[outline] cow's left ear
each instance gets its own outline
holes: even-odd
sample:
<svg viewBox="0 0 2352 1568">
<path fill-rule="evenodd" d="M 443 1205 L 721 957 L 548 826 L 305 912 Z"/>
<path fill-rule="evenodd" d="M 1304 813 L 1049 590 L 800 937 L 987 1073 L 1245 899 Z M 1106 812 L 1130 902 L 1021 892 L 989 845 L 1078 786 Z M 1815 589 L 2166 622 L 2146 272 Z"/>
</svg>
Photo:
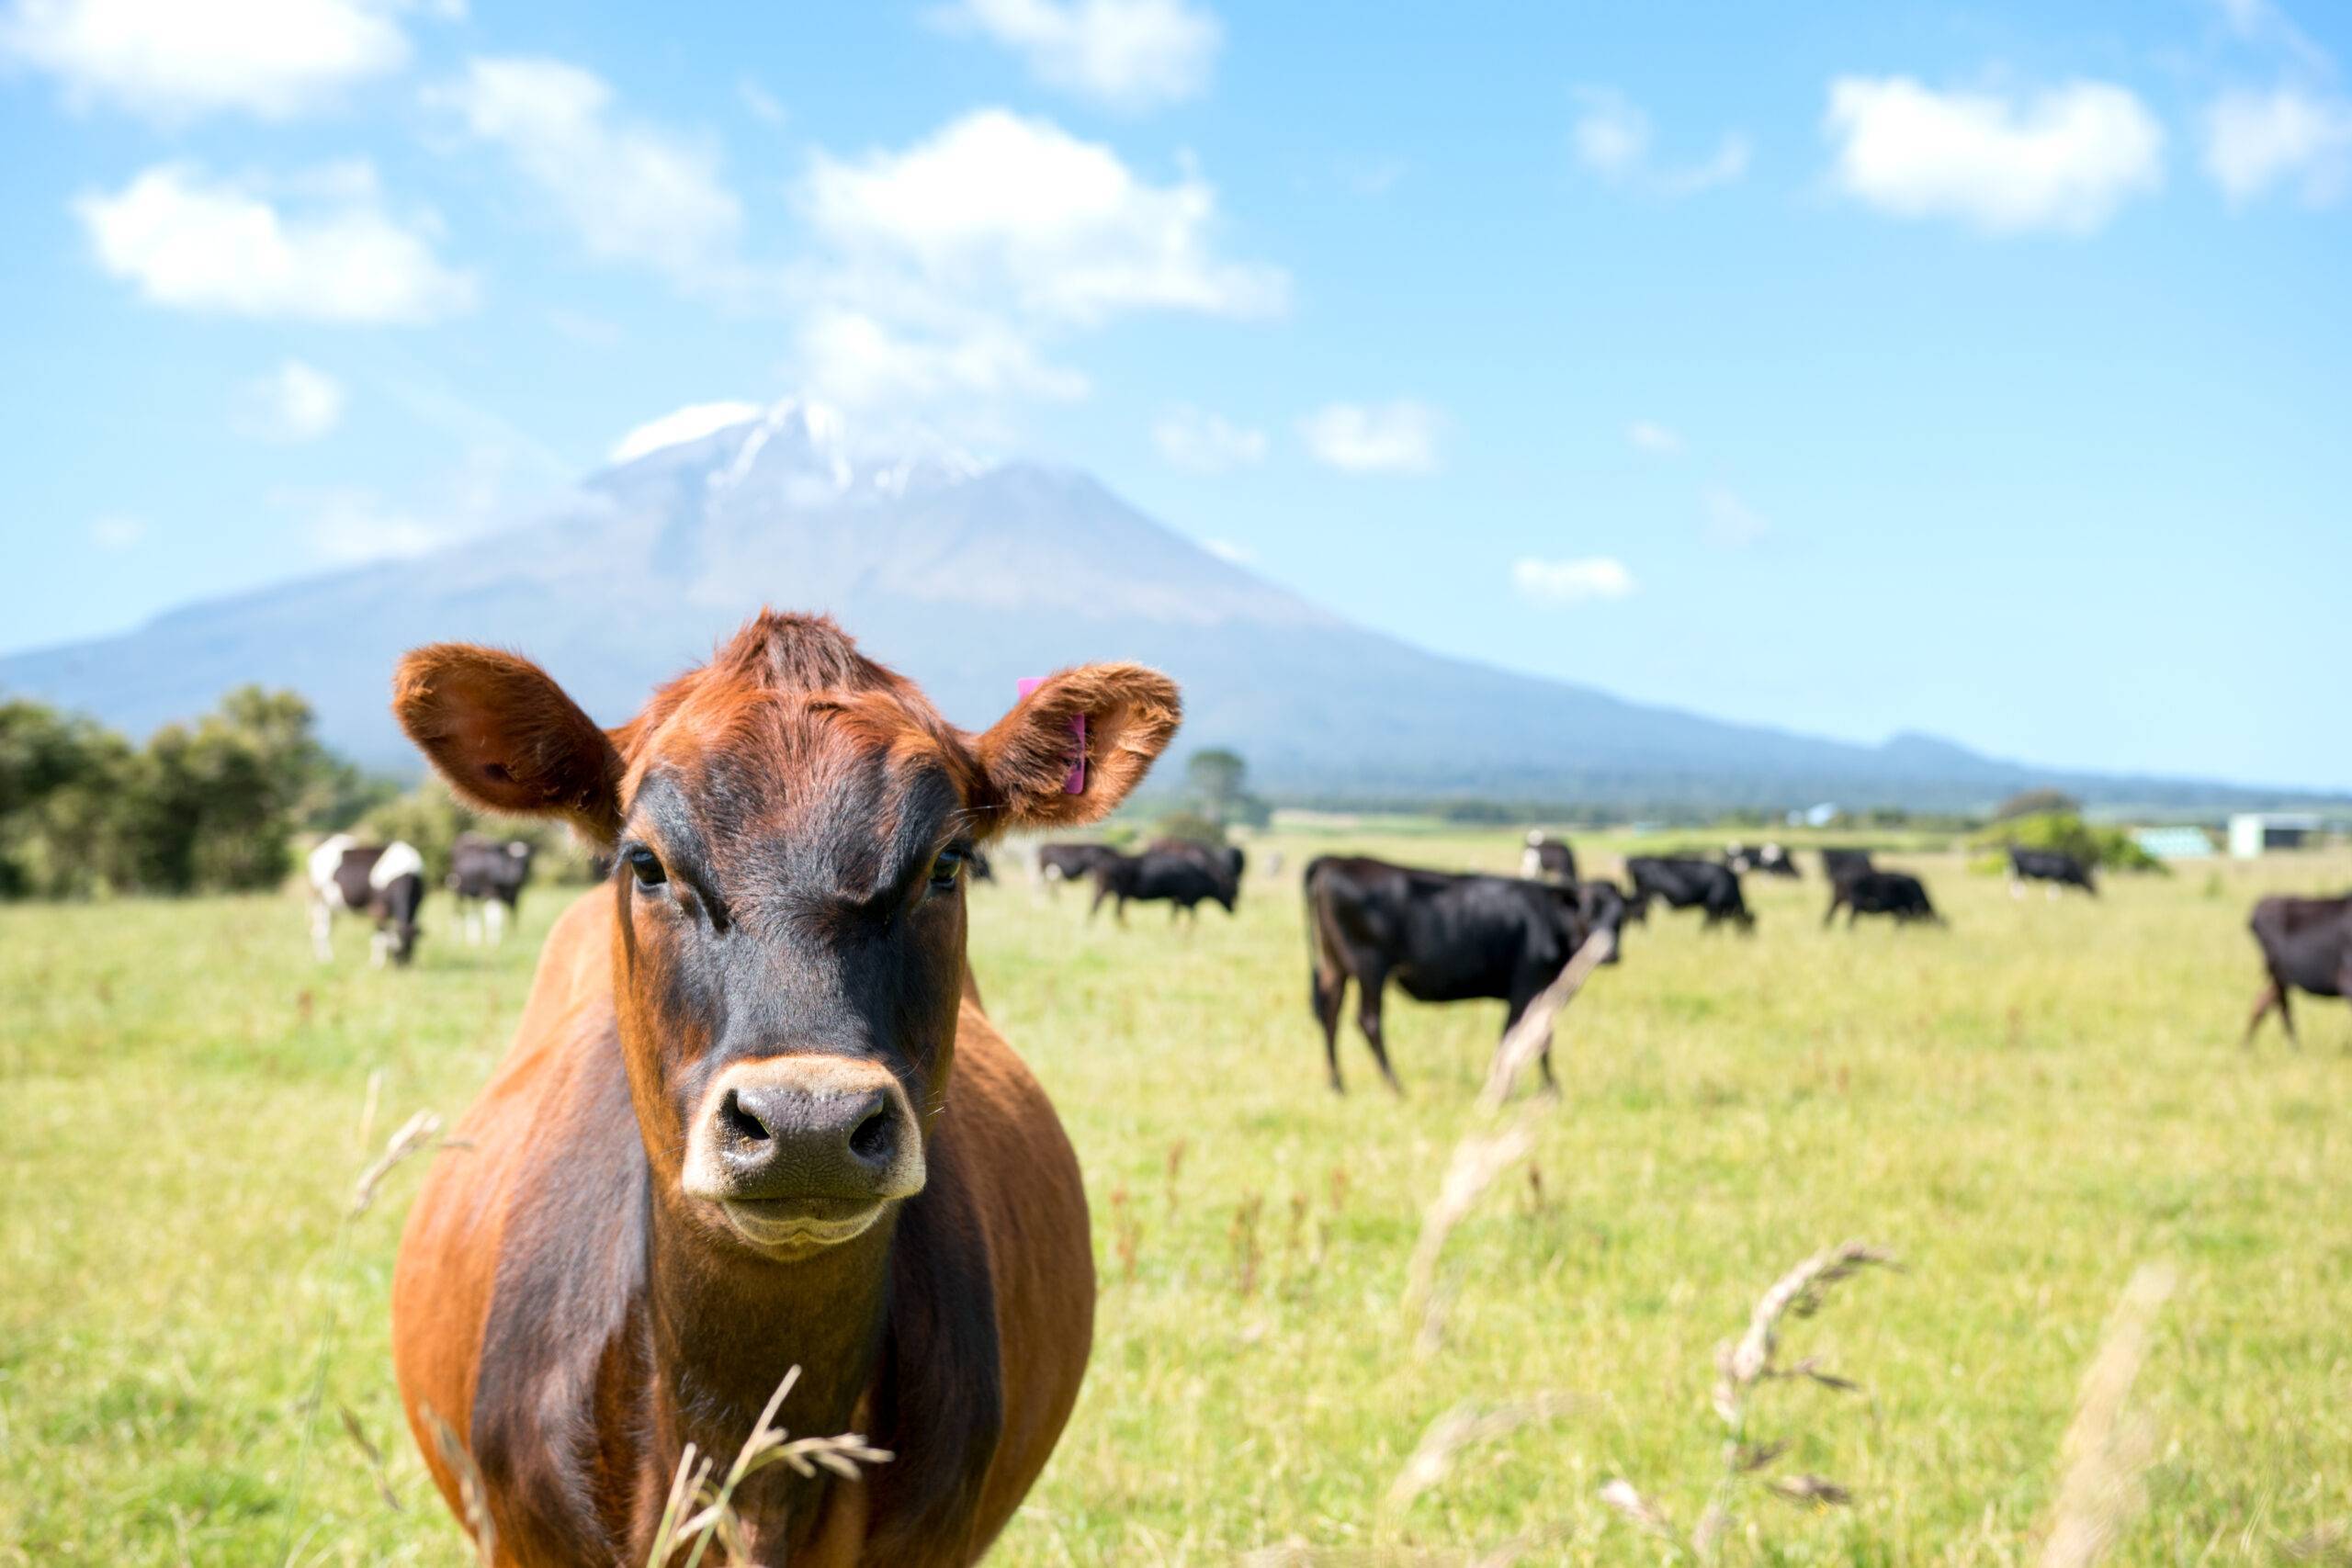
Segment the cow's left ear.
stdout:
<svg viewBox="0 0 2352 1568">
<path fill-rule="evenodd" d="M 612 741 L 539 666 L 511 653 L 473 645 L 444 643 L 415 649 L 402 659 L 395 677 L 393 710 L 401 725 L 465 802 L 496 813 L 561 818 L 599 848 L 610 848 L 619 828 L 622 760 Z"/>
<path fill-rule="evenodd" d="M 1171 739 L 1181 720 L 1181 699 L 1175 682 L 1155 671 L 1135 664 L 1105 662 L 1062 671 L 1039 684 L 978 739 L 975 747 L 990 791 L 1003 808 L 991 827 L 1031 829 L 1076 827 L 1101 819 L 1118 805 L 1140 781 Z M 1083 771 L 1073 773 L 1082 744 Z M 1074 721 L 1083 717 L 1083 741 Z"/>
</svg>

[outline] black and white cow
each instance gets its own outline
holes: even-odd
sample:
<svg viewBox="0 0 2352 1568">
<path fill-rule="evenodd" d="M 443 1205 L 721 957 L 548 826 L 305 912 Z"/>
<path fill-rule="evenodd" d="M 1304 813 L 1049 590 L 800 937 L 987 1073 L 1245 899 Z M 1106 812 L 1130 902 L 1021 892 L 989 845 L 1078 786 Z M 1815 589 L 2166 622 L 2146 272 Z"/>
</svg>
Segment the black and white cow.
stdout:
<svg viewBox="0 0 2352 1568">
<path fill-rule="evenodd" d="M 1737 873 L 1718 863 L 1687 858 L 1629 857 L 1625 863 L 1635 901 L 1644 905 L 1656 898 L 1677 909 L 1698 908 L 1704 912 L 1703 925 L 1711 928 L 1726 919 L 1751 931 L 1756 922 L 1745 901 Z"/>
<path fill-rule="evenodd" d="M 1849 931 L 1860 915 L 1889 915 L 1899 923 L 1924 921 L 1943 925 L 1948 923 L 1933 908 L 1922 882 L 1915 875 L 1896 871 L 1872 870 L 1849 875 L 1833 883 L 1832 897 L 1822 922 L 1826 928 L 1841 906 L 1848 909 Z"/>
<path fill-rule="evenodd" d="M 1304 879 L 1309 932 L 1311 1006 L 1325 1039 L 1329 1081 L 1333 1091 L 1344 1091 L 1337 1057 L 1337 1032 L 1349 983 L 1357 985 L 1357 1022 L 1390 1089 L 1402 1092 L 1387 1055 L 1383 1024 L 1384 990 L 1391 979 L 1417 1001 L 1434 1002 L 1490 998 L 1506 1002 L 1505 1034 L 1592 933 L 1577 891 L 1533 879 L 1425 870 L 1363 857 L 1323 856 L 1309 862 Z M 1544 1082 L 1553 1082 L 1548 1042 L 1541 1060 Z"/>
<path fill-rule="evenodd" d="M 1755 873 L 1790 878 L 1800 877 L 1800 872 L 1786 849 L 1775 841 L 1758 845 L 1735 842 L 1726 846 L 1724 854 L 1724 863 L 1737 874 Z"/>
<path fill-rule="evenodd" d="M 2064 886 L 2077 886 L 2096 897 L 2098 894 L 2090 864 L 2064 851 L 2027 849 L 2012 844 L 2007 851 L 2011 870 L 2010 890 L 2013 897 L 2022 898 L 2026 881 L 2045 882 L 2049 897 L 2055 900 Z"/>
<path fill-rule="evenodd" d="M 1578 882 L 1577 867 L 1573 851 L 1567 840 L 1553 839 L 1539 829 L 1527 833 L 1519 873 L 1523 879 L 1573 886 Z"/>
<path fill-rule="evenodd" d="M 332 959 L 331 924 L 338 909 L 373 918 L 376 929 L 371 940 L 371 963 L 379 968 L 389 962 L 404 965 L 412 959 L 419 932 L 417 919 L 424 891 L 423 856 L 411 845 L 399 840 L 385 845 L 361 845 L 349 834 L 334 834 L 321 844 L 309 856 L 308 867 L 311 894 L 311 926 L 314 952 L 322 963 Z"/>
<path fill-rule="evenodd" d="M 452 842 L 451 869 L 447 881 L 458 905 L 462 938 L 469 945 L 503 943 L 508 919 L 518 912 L 519 895 L 528 881 L 532 868 L 533 846 L 524 840 L 498 841 L 472 834 L 461 834 Z"/>
</svg>

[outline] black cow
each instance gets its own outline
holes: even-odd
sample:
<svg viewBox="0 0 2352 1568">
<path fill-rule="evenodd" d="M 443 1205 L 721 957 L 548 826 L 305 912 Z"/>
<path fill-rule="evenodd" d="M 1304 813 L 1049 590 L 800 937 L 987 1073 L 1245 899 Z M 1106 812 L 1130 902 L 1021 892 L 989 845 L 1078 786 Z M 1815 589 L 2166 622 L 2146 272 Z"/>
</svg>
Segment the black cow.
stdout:
<svg viewBox="0 0 2352 1568">
<path fill-rule="evenodd" d="M 1551 838 L 1540 830 L 1531 830 L 1526 837 L 1526 845 L 1521 856 L 1521 875 L 1524 879 L 1553 882 L 1564 886 L 1575 886 L 1578 881 L 1577 868 L 1573 850 L 1567 841 Z"/>
<path fill-rule="evenodd" d="M 2098 894 L 2090 864 L 2063 851 L 2029 849 L 2012 844 L 2008 848 L 2012 897 L 2023 897 L 2025 881 L 2044 881 L 2050 897 L 2056 898 L 2064 886 L 2078 886 L 2095 897 Z"/>
<path fill-rule="evenodd" d="M 1392 977 L 1408 995 L 1426 1003 L 1484 998 L 1506 1001 L 1505 1033 L 1567 963 L 1590 932 L 1575 891 L 1521 878 L 1427 871 L 1366 858 L 1325 856 L 1310 861 L 1304 876 L 1311 960 L 1311 1006 L 1324 1033 L 1330 1088 L 1344 1093 L 1335 1045 L 1347 983 L 1358 986 L 1358 1023 L 1391 1090 L 1402 1093 L 1385 1049 L 1382 1021 L 1383 987 Z M 1548 1042 L 1542 1061 L 1545 1083 L 1553 1082 Z"/>
<path fill-rule="evenodd" d="M 1768 842 L 1759 846 L 1736 842 L 1725 847 L 1723 863 L 1735 872 L 1740 874 L 1756 873 L 1790 878 L 1799 877 L 1801 874 L 1786 849 L 1776 842 Z"/>
<path fill-rule="evenodd" d="M 1106 844 L 1089 842 L 1063 842 L 1043 845 L 1036 852 L 1037 877 L 1057 893 L 1062 883 L 1088 879 L 1098 866 L 1119 857 L 1119 852 Z"/>
<path fill-rule="evenodd" d="M 1702 860 L 1657 857 L 1631 857 L 1625 862 L 1635 900 L 1645 905 L 1656 898 L 1677 909 L 1698 908 L 1704 912 L 1704 926 L 1711 928 L 1726 919 L 1735 921 L 1745 931 L 1752 931 L 1756 921 L 1746 905 L 1737 874 L 1724 865 Z"/>
<path fill-rule="evenodd" d="M 1862 914 L 1889 915 L 1899 922 L 1932 921 L 1941 926 L 1948 923 L 1933 908 L 1919 878 L 1904 872 L 1873 870 L 1853 874 L 1833 883 L 1832 897 L 1822 924 L 1826 928 L 1841 906 L 1849 908 L 1849 931 Z"/>
<path fill-rule="evenodd" d="M 307 866 L 311 893 L 311 926 L 314 952 L 322 963 L 332 959 L 331 931 L 334 912 L 342 909 L 374 918 L 377 926 L 371 942 L 371 963 L 379 968 L 389 961 L 404 966 L 412 959 L 420 931 L 417 919 L 424 891 L 424 863 L 418 851 L 399 840 L 386 845 L 361 845 L 348 833 L 332 836 L 311 852 Z"/>
<path fill-rule="evenodd" d="M 1875 869 L 1871 851 L 1867 849 L 1824 847 L 1819 852 L 1826 879 L 1835 886 L 1850 878 L 1870 873 Z"/>
<path fill-rule="evenodd" d="M 473 834 L 460 834 L 453 842 L 447 885 L 458 907 L 462 938 L 471 946 L 486 940 L 494 944 L 503 942 L 508 918 L 518 913 L 519 897 L 532 872 L 533 846 L 525 840 L 494 841 Z"/>
<path fill-rule="evenodd" d="M 1247 855 L 1240 847 L 1232 845 L 1213 846 L 1194 840 L 1162 838 L 1149 843 L 1145 852 L 1191 856 L 1230 882 L 1237 891 L 1247 865 Z"/>
<path fill-rule="evenodd" d="M 1131 901 L 1170 903 L 1171 922 L 1180 912 L 1197 919 L 1197 905 L 1205 900 L 1220 904 L 1229 915 L 1235 911 L 1237 886 L 1220 865 L 1203 854 L 1148 850 L 1137 856 L 1116 855 L 1093 868 L 1095 896 L 1089 911 L 1090 920 L 1106 899 L 1114 900 L 1114 919 L 1124 925 L 1125 906 Z"/>
<path fill-rule="evenodd" d="M 2268 982 L 2249 1020 L 2241 1045 L 2250 1047 L 2258 1024 L 2274 1006 L 2278 1010 L 2290 1043 L 2299 1048 L 2289 998 L 2295 988 L 2318 997 L 2352 997 L 2352 896 L 2320 898 L 2269 897 L 2256 903 L 2249 926 L 2261 951 Z"/>
<path fill-rule="evenodd" d="M 1607 932 L 1611 938 L 1611 949 L 1606 963 L 1612 964 L 1621 962 L 1624 926 L 1636 920 L 1646 923 L 1646 907 L 1631 899 L 1616 883 L 1603 879 L 1581 881 L 1576 885 L 1578 906 L 1590 931 Z"/>
</svg>

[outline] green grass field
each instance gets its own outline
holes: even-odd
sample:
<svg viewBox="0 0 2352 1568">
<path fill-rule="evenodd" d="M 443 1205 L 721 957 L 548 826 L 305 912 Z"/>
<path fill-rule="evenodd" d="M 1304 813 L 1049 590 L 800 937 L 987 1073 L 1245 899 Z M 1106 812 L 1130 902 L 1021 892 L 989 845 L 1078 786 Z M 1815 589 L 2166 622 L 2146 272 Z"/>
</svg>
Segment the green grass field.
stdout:
<svg viewBox="0 0 2352 1568">
<path fill-rule="evenodd" d="M 1849 1282 L 1787 1344 L 1863 1385 L 1851 1395 L 1792 1382 L 1761 1392 L 1758 1429 L 1796 1439 L 1782 1463 L 1850 1486 L 1851 1507 L 1817 1510 L 1745 1492 L 1724 1555 L 1733 1562 L 2003 1562 L 2030 1561 L 2081 1373 L 2134 1266 L 2168 1261 L 2177 1275 L 2133 1399 L 2156 1432 L 2146 1500 L 2114 1562 L 2268 1562 L 2352 1520 L 2352 1025 L 2339 1003 L 2306 1003 L 2301 1055 L 2272 1028 L 2250 1055 L 2235 1041 L 2257 979 L 2244 916 L 2258 892 L 2352 883 L 2352 859 L 2301 857 L 2114 884 L 2104 900 L 2011 901 L 2001 883 L 1917 856 L 1952 930 L 1818 931 L 1822 884 L 1748 879 L 1762 929 L 1747 941 L 1661 913 L 1569 1010 L 1559 1033 L 1565 1097 L 1542 1116 L 1532 1164 L 1506 1173 L 1447 1245 L 1445 1341 L 1423 1357 L 1397 1302 L 1420 1217 L 1470 1117 L 1501 1009 L 1391 1003 L 1389 1033 L 1408 1098 L 1382 1093 L 1349 1023 L 1346 1100 L 1327 1092 L 1307 995 L 1296 869 L 1318 847 L 1383 847 L 1371 836 L 1283 840 L 1289 866 L 1187 936 L 1148 909 L 1124 932 L 1018 885 L 974 890 L 974 963 L 990 1009 L 1051 1089 L 1087 1168 L 1103 1286 L 1087 1390 L 1051 1467 L 997 1552 L 1003 1563 L 1207 1563 L 1291 1542 L 1364 1560 L 1460 1561 L 1526 1534 L 1525 1562 L 1657 1562 L 1662 1554 L 1597 1496 L 1623 1475 L 1688 1525 L 1722 1469 L 1713 1353 L 1787 1265 L 1849 1236 L 1887 1247 L 1906 1267 Z M 461 949 L 441 902 L 413 972 L 370 973 L 356 925 L 332 969 L 313 964 L 293 897 L 0 910 L 0 1563 L 458 1563 L 469 1560 L 400 1425 L 387 1355 L 387 1282 L 416 1167 L 393 1172 L 370 1213 L 344 1222 L 356 1174 L 414 1109 L 460 1111 L 507 1041 L 541 936 L 567 892 L 535 891 L 519 938 L 493 956 Z M 1463 1451 L 1444 1480 L 1401 1511 L 1383 1500 L 1426 1425 L 1464 1400 L 1489 1405 L 1551 1391 L 1570 1397 L 1560 1413 Z M 1396 852 L 1430 864 L 1511 864 L 1515 840 L 1499 832 L 1399 840 Z M 384 1450 L 383 1493 L 338 1408 Z"/>
</svg>

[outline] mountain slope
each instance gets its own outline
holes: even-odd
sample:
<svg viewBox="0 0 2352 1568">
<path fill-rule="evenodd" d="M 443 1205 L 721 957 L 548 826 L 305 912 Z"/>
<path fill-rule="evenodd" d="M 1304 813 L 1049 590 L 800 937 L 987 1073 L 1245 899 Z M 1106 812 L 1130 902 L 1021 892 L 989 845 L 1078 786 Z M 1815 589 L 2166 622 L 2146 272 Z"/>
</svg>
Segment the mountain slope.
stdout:
<svg viewBox="0 0 2352 1568">
<path fill-rule="evenodd" d="M 123 637 L 0 659 L 0 686 L 85 709 L 135 733 L 209 707 L 226 688 L 247 680 L 298 688 L 316 705 L 328 743 L 378 766 L 416 765 L 385 709 L 390 668 L 402 649 L 440 637 L 498 642 L 538 658 L 604 722 L 628 717 L 655 682 L 696 660 L 759 604 L 832 612 L 872 653 L 920 681 L 956 722 L 978 727 L 1003 710 L 1020 677 L 1088 659 L 1129 658 L 1164 667 L 1184 685 L 1189 717 L 1180 747 L 1234 746 L 1269 790 L 1338 799 L 1456 793 L 1563 803 L 1783 806 L 1824 798 L 1938 807 L 1978 805 L 2029 784 L 2061 783 L 2098 800 L 2211 806 L 2272 798 L 2269 793 L 2178 782 L 2067 776 L 1995 761 L 1923 736 L 1862 748 L 1625 702 L 1595 690 L 1441 657 L 1348 624 L 1150 521 L 1081 473 L 1020 463 L 984 466 L 945 450 L 861 461 L 827 410 L 786 402 L 762 418 L 656 450 L 594 476 L 552 516 L 412 560 L 382 563 L 178 609 Z"/>
</svg>

